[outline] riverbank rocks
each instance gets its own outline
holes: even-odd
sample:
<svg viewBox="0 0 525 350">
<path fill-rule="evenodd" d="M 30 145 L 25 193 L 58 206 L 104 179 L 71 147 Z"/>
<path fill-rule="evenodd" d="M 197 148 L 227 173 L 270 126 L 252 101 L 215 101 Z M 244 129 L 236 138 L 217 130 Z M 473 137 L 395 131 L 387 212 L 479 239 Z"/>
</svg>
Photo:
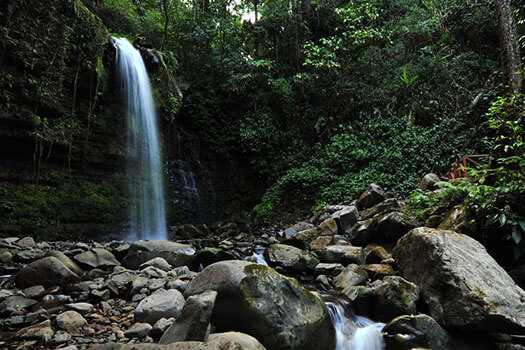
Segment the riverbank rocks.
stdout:
<svg viewBox="0 0 525 350">
<path fill-rule="evenodd" d="M 321 261 L 328 263 L 341 263 L 346 265 L 349 264 L 359 264 L 363 263 L 362 254 L 362 248 L 349 245 L 331 245 L 325 247 L 320 251 L 320 255 Z"/>
<path fill-rule="evenodd" d="M 480 243 L 468 236 L 451 231 L 435 230 L 422 227 L 412 230 L 400 239 L 393 251 L 393 255 L 405 278 L 420 286 L 422 295 L 429 307 L 431 316 L 444 326 L 453 326 L 470 331 L 496 331 L 525 333 L 525 291 L 518 287 L 502 267 L 491 257 Z"/>
<path fill-rule="evenodd" d="M 49 256 L 33 262 L 25 267 L 16 275 L 15 280 L 16 283 L 19 287 L 24 288 L 30 287 L 36 285 L 42 285 L 45 287 L 49 287 L 55 285 L 63 286 L 69 283 L 80 281 L 80 277 L 55 257 Z"/>
<path fill-rule="evenodd" d="M 58 315 L 56 319 L 56 323 L 59 328 L 65 330 L 70 333 L 78 333 L 80 328 L 87 325 L 87 321 L 76 311 L 70 310 L 71 311 L 66 311 Z"/>
<path fill-rule="evenodd" d="M 161 290 L 143 299 L 137 306 L 135 310 L 134 317 L 136 322 L 148 323 L 152 325 L 161 318 L 177 317 L 179 315 L 183 308 L 185 300 L 181 293 L 175 289 L 168 290 Z"/>
<path fill-rule="evenodd" d="M 266 249 L 264 255 L 271 266 L 278 266 L 296 271 L 313 270 L 319 262 L 317 258 L 308 252 L 292 246 L 281 244 L 273 244 Z"/>
<path fill-rule="evenodd" d="M 155 344 L 120 344 L 114 343 L 98 345 L 91 347 L 92 350 L 266 350 L 266 348 L 255 338 L 246 334 L 235 332 L 228 332 L 222 333 L 211 334 L 207 342 L 190 341 L 180 342 L 165 345 Z"/>
<path fill-rule="evenodd" d="M 83 271 L 72 259 L 67 256 L 62 252 L 57 250 L 51 250 L 46 253 L 46 256 L 52 256 L 56 258 L 62 262 L 66 267 L 75 273 L 79 276 L 82 276 L 83 272 Z"/>
<path fill-rule="evenodd" d="M 254 336 L 265 346 L 270 349 L 303 349 L 307 348 L 323 350 L 332 350 L 335 345 L 335 333 L 325 306 L 321 299 L 299 285 L 296 280 L 284 276 L 265 266 L 243 261 L 225 261 L 210 265 L 201 272 L 188 286 L 185 292 L 186 297 L 210 290 L 216 290 L 218 295 L 212 317 L 212 323 L 220 329 L 232 329 L 245 332 Z"/>
<path fill-rule="evenodd" d="M 186 265 L 191 265 L 196 252 L 194 248 L 190 245 L 173 242 L 153 242 L 139 241 L 131 244 L 126 255 L 122 261 L 122 265 L 130 269 L 137 269 L 142 264 L 156 257 L 160 257 L 166 260 L 172 267 L 176 267 Z"/>
</svg>

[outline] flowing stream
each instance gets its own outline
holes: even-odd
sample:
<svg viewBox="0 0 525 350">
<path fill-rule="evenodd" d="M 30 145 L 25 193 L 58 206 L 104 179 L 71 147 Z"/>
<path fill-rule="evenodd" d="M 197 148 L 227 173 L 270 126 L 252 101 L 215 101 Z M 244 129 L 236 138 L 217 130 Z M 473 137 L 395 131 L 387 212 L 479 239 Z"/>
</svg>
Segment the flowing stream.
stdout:
<svg viewBox="0 0 525 350">
<path fill-rule="evenodd" d="M 325 302 L 336 331 L 336 346 L 335 350 L 380 350 L 384 349 L 384 343 L 381 331 L 385 324 L 381 323 L 377 323 L 365 317 L 355 315 L 351 310 L 348 303 L 341 299 L 333 297 L 326 297 Z"/>
<path fill-rule="evenodd" d="M 130 211 L 130 229 L 128 240 L 167 240 L 166 220 L 162 172 L 161 155 L 156 115 L 151 88 L 145 65 L 139 51 L 126 39 L 112 37 L 113 42 L 117 50 L 116 55 L 120 84 L 126 103 L 128 135 L 127 139 L 128 174 L 130 181 L 130 192 L 131 196 Z"/>
</svg>

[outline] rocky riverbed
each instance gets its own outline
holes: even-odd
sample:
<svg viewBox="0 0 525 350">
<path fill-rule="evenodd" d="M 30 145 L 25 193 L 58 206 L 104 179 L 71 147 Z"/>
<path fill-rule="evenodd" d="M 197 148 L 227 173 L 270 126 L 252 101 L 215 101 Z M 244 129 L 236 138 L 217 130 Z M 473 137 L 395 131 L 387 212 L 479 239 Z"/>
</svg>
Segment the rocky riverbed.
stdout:
<svg viewBox="0 0 525 350">
<path fill-rule="evenodd" d="M 484 247 L 472 238 L 449 230 L 424 227 L 403 210 L 404 203 L 388 195 L 376 185 L 371 185 L 358 199 L 347 205 L 327 206 L 311 218 L 281 230 L 256 231 L 240 223 L 225 223 L 211 227 L 184 225 L 173 231 L 172 242 L 36 242 L 30 237 L 0 238 L 0 347 L 18 349 L 250 349 L 435 349 L 525 349 L 525 293 L 486 251 Z"/>
</svg>

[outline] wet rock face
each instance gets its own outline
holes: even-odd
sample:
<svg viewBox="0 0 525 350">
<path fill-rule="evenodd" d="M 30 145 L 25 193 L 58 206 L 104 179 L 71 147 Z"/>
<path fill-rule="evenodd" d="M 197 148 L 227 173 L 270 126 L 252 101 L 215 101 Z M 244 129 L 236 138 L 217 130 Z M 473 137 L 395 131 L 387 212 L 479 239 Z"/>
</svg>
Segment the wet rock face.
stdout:
<svg viewBox="0 0 525 350">
<path fill-rule="evenodd" d="M 424 299 L 429 306 L 431 315 L 443 326 L 453 326 L 472 331 L 496 331 L 525 333 L 525 293 L 486 251 L 480 243 L 470 237 L 450 231 L 436 230 L 421 227 L 411 231 L 399 240 L 393 251 L 393 255 L 405 278 L 419 285 Z"/>
<path fill-rule="evenodd" d="M 189 285 L 184 295 L 189 296 L 209 290 L 217 291 L 218 295 L 212 318 L 214 324 L 226 329 L 236 329 L 255 336 L 266 347 L 270 349 L 296 349 L 311 348 L 332 350 L 335 344 L 334 330 L 323 302 L 317 297 L 303 288 L 294 280 L 279 274 L 269 267 L 242 261 L 226 261 L 210 265 L 199 274 Z"/>
</svg>

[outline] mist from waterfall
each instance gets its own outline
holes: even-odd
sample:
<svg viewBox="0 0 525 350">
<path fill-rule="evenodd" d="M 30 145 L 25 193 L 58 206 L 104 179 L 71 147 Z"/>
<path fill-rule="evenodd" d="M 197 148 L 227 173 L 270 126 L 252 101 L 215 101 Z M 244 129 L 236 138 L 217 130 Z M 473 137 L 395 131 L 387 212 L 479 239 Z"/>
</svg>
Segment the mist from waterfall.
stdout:
<svg viewBox="0 0 525 350">
<path fill-rule="evenodd" d="M 157 117 L 153 100 L 151 88 L 144 62 L 139 52 L 127 39 L 112 37 L 113 42 L 117 50 L 116 55 L 116 60 L 121 90 L 125 100 L 127 117 L 127 154 L 128 160 L 127 171 L 130 183 L 131 202 L 130 207 L 130 231 L 127 239 L 131 241 L 140 239 L 154 241 L 167 240 L 166 219 L 162 171 L 162 156 L 159 143 L 159 133 L 157 123 Z"/>
</svg>

